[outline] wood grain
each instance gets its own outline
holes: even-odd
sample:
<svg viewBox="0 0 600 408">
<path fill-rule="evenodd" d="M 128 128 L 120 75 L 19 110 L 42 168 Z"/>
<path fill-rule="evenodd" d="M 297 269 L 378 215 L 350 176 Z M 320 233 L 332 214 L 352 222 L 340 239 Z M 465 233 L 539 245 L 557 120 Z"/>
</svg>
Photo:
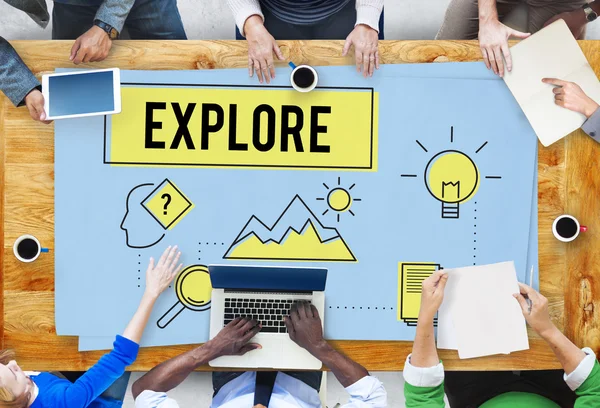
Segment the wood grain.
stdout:
<svg viewBox="0 0 600 408">
<path fill-rule="evenodd" d="M 3 229 L 0 259 L 4 312 L 0 316 L 3 329 L 1 346 L 16 349 L 22 367 L 27 370 L 84 370 L 94 364 L 104 352 L 77 352 L 77 337 L 56 336 L 54 324 L 54 127 L 32 122 L 25 108 L 15 109 L 4 96 L 0 96 L 0 192 L 3 204 L 0 213 Z M 592 346 L 597 353 L 600 349 L 600 279 L 597 274 L 600 263 L 600 200 L 596 199 L 600 186 L 600 177 L 597 171 L 600 145 L 578 132 L 547 148 L 539 145 L 538 171 L 540 285 L 542 293 L 548 297 L 553 320 L 576 344 Z M 118 67 L 123 69 L 166 70 L 193 69 L 246 68 L 247 50 L 245 42 L 225 41 L 115 41 L 110 57 L 101 63 L 84 64 L 79 67 Z M 476 42 L 438 41 L 382 41 L 380 48 L 383 63 L 415 63 L 480 60 L 481 56 Z M 456 352 L 441 351 L 446 369 L 495 370 L 551 369 L 560 367 L 547 345 L 530 330 L 531 350 L 508 355 L 469 360 L 459 360 Z M 412 346 L 410 342 L 363 342 L 335 341 L 334 346 L 371 370 L 400 370 Z M 13 45 L 36 75 L 73 66 L 68 57 L 72 41 L 14 41 Z M 352 57 L 341 57 L 342 41 L 281 41 L 281 47 L 288 60 L 315 65 L 341 65 L 353 63 Z M 551 228 L 552 220 L 565 211 L 577 216 L 591 228 L 582 239 L 564 246 L 552 237 Z M 12 243 L 22 233 L 35 234 L 52 251 L 30 265 L 18 262 L 12 254 Z M 163 361 L 194 346 L 169 346 L 143 349 L 132 370 L 148 370 Z M 596 72 L 600 74 L 600 42 L 582 41 L 581 46 Z"/>
</svg>

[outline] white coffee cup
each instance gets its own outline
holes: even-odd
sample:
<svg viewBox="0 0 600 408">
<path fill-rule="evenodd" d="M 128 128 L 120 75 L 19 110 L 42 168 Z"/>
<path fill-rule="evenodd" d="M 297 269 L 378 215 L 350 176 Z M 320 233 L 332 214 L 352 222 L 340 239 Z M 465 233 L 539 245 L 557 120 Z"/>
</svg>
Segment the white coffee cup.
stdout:
<svg viewBox="0 0 600 408">
<path fill-rule="evenodd" d="M 48 248 L 42 248 L 41 244 L 37 238 L 31 235 L 26 234 L 19 237 L 15 242 L 13 246 L 13 251 L 15 256 L 18 260 L 22 262 L 29 263 L 35 261 L 39 257 L 42 252 L 48 252 Z M 21 242 L 26 239 L 30 239 L 36 243 L 38 249 L 36 255 L 29 259 L 24 258 L 20 255 L 18 251 L 18 247 Z"/>
<path fill-rule="evenodd" d="M 318 75 L 316 71 L 313 67 L 306 65 L 297 65 L 293 70 L 290 77 L 291 84 L 294 89 L 300 92 L 309 92 L 313 90 L 317 86 L 318 80 Z M 294 80 L 294 76 L 298 70 L 303 69 L 308 69 L 312 72 L 314 76 L 314 82 L 307 87 L 302 87 L 298 86 Z"/>
<path fill-rule="evenodd" d="M 564 242 L 570 242 L 574 240 L 578 237 L 581 232 L 587 232 L 587 226 L 581 226 L 578 220 L 574 217 L 570 215 L 564 214 L 556 218 L 553 223 L 552 227 L 552 231 L 554 235 L 559 241 Z M 564 236 L 560 234 L 557 227 L 559 222 L 564 219 L 571 220 L 575 223 L 575 233 L 571 236 Z"/>
</svg>

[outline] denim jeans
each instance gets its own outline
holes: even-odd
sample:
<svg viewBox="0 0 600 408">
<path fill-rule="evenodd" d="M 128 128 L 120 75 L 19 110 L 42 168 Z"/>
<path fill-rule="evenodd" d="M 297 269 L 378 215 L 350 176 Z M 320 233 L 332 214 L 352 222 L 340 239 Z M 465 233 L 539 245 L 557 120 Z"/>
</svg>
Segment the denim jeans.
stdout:
<svg viewBox="0 0 600 408">
<path fill-rule="evenodd" d="M 350 1 L 347 6 L 335 14 L 313 25 L 296 25 L 280 20 L 266 9 L 262 9 L 265 19 L 264 23 L 265 27 L 276 40 L 345 40 L 355 26 L 357 15 L 354 1 Z M 382 11 L 379 22 L 379 39 L 384 40 L 384 12 Z M 236 40 L 245 40 L 236 26 Z"/>
<path fill-rule="evenodd" d="M 125 26 L 131 39 L 137 40 L 146 39 L 181 40 L 187 39 L 177 5 L 177 0 L 136 0 L 125 22 Z M 65 4 L 55 1 L 53 11 L 53 18 L 52 38 L 60 40 L 74 40 L 91 28 L 99 5 L 82 6 Z"/>
<path fill-rule="evenodd" d="M 321 384 L 323 372 L 319 371 L 299 371 L 295 372 L 289 371 L 284 372 L 284 373 L 301 381 L 319 392 Z M 239 371 L 237 372 L 213 372 L 212 375 L 213 388 L 214 392 L 213 397 L 216 396 L 220 389 L 229 382 L 244 374 L 244 371 Z"/>
</svg>

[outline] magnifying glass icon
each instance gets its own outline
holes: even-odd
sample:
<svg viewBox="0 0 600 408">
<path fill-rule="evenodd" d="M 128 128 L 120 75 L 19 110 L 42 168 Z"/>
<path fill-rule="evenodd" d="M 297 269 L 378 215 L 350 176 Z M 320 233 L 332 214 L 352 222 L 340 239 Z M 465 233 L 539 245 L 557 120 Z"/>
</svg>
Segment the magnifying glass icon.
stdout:
<svg viewBox="0 0 600 408">
<path fill-rule="evenodd" d="M 178 300 L 157 322 L 158 327 L 162 329 L 166 328 L 180 313 L 187 309 L 197 312 L 204 311 L 210 309 L 212 287 L 209 272 L 207 266 L 203 265 L 193 265 L 184 269 L 176 278 L 175 287 L 176 293 Z"/>
</svg>

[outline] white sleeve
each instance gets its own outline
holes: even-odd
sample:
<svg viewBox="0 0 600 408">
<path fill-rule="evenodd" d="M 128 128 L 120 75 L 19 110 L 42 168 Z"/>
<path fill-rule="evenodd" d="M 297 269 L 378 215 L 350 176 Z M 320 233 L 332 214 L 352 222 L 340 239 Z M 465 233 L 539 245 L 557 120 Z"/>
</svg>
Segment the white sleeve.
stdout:
<svg viewBox="0 0 600 408">
<path fill-rule="evenodd" d="M 252 15 L 257 15 L 261 17 L 264 22 L 264 16 L 260 7 L 259 0 L 226 0 L 232 12 L 237 26 L 241 34 L 245 37 L 244 28 L 245 21 Z"/>
<path fill-rule="evenodd" d="M 410 361 L 411 353 L 406 360 L 403 373 L 404 378 L 407 383 L 415 387 L 436 387 L 443 383 L 444 377 L 444 369 L 442 363 L 440 363 L 432 367 L 418 367 L 412 366 Z"/>
<path fill-rule="evenodd" d="M 379 22 L 380 18 L 383 8 L 384 4 L 384 0 L 356 0 L 357 20 L 355 25 L 364 24 L 379 32 Z"/>
<path fill-rule="evenodd" d="M 594 353 L 591 349 L 586 347 L 581 350 L 587 355 L 579 364 L 575 370 L 568 375 L 565 372 L 564 379 L 567 384 L 572 391 L 574 391 L 582 385 L 586 380 L 589 376 L 594 366 L 596 361 L 596 357 Z"/>
<path fill-rule="evenodd" d="M 149 390 L 145 390 L 136 398 L 135 403 L 135 408 L 180 408 L 176 401 L 168 397 L 166 393 L 162 392 L 157 392 Z"/>
<path fill-rule="evenodd" d="M 346 390 L 350 395 L 349 402 L 345 405 L 342 406 L 345 408 L 383 408 L 387 407 L 387 393 L 382 383 L 377 378 L 370 376 L 366 376 L 353 384 L 347 387 Z"/>
</svg>

